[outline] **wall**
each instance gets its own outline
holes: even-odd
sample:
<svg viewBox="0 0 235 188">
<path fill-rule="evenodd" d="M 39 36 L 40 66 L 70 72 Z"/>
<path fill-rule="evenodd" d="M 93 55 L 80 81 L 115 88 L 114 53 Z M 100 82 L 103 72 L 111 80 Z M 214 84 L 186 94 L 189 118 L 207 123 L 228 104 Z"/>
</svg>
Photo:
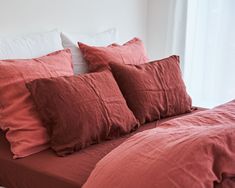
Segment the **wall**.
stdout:
<svg viewBox="0 0 235 188">
<path fill-rule="evenodd" d="M 142 38 L 146 43 L 147 13 L 147 0 L 0 0 L 0 35 L 2 36 L 19 34 L 51 30 L 52 29 L 57 28 L 64 31 L 77 31 L 83 33 L 92 33 L 97 32 L 114 27 L 118 29 L 120 42 L 124 42 L 135 36 Z"/>
<path fill-rule="evenodd" d="M 57 28 L 62 31 L 78 32 L 83 33 L 93 33 L 115 27 L 119 33 L 119 42 L 121 43 L 126 41 L 135 36 L 139 37 L 143 39 L 147 48 L 150 59 L 159 59 L 167 56 L 173 53 L 182 55 L 181 52 L 173 50 L 173 44 L 177 47 L 177 42 L 172 40 L 174 38 L 178 39 L 177 32 L 174 28 L 174 20 L 176 3 L 184 2 L 188 0 L 182 0 L 178 1 L 174 0 L 0 0 L 0 36 L 13 35 L 52 30 L 52 29 Z M 184 43 L 184 41 L 180 41 L 180 45 Z M 182 35 L 186 34 L 181 30 Z"/>
</svg>

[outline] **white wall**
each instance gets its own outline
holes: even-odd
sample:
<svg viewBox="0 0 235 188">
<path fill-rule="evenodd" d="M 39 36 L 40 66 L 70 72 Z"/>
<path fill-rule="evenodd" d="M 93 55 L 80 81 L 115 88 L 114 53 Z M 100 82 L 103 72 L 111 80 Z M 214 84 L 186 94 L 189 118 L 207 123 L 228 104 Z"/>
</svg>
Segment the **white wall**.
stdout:
<svg viewBox="0 0 235 188">
<path fill-rule="evenodd" d="M 62 31 L 78 32 L 83 33 L 93 33 L 115 27 L 119 33 L 119 42 L 121 43 L 126 41 L 135 36 L 139 37 L 144 40 L 150 59 L 159 59 L 171 55 L 171 46 L 173 35 L 174 12 L 175 2 L 186 1 L 186 0 L 176 1 L 178 0 L 0 0 L 0 36 L 23 34 L 34 32 L 47 31 L 56 28 Z"/>
<path fill-rule="evenodd" d="M 120 42 L 126 41 L 135 36 L 142 38 L 146 43 L 147 13 L 147 0 L 0 0 L 0 35 L 2 36 L 28 33 L 35 32 L 45 31 L 57 28 L 63 31 L 77 31 L 83 33 L 93 33 L 114 27 L 118 29 Z"/>
</svg>

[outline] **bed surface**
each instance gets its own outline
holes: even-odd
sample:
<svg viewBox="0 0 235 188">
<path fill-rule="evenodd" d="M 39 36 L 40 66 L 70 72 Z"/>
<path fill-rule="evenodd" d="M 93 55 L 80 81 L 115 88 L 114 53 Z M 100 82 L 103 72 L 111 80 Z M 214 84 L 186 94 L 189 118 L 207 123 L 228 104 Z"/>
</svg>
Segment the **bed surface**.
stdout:
<svg viewBox="0 0 235 188">
<path fill-rule="evenodd" d="M 158 124 L 173 118 L 167 118 L 159 121 L 146 124 L 141 127 L 133 133 L 124 137 L 111 141 L 107 141 L 100 144 L 91 146 L 76 153 L 66 157 L 57 157 L 53 151 L 49 149 L 39 153 L 22 159 L 14 160 L 12 159 L 12 155 L 9 148 L 9 145 L 4 136 L 2 132 L 0 132 L 0 185 L 10 188 L 50 188 L 54 187 L 59 188 L 77 188 L 82 186 L 85 182 L 98 161 L 104 157 L 108 153 L 122 143 L 128 138 L 132 135 L 145 130 L 153 128 Z M 192 112 L 195 113 L 204 109 L 199 109 Z"/>
</svg>

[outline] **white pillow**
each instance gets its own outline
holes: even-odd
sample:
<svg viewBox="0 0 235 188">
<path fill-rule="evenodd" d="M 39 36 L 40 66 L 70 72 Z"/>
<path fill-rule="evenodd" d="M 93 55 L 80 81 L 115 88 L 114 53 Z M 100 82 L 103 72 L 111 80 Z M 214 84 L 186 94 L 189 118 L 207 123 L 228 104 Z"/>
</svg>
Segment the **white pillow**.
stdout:
<svg viewBox="0 0 235 188">
<path fill-rule="evenodd" d="M 56 30 L 53 30 L 53 31 L 35 34 L 30 34 L 28 35 L 11 38 L 0 38 L 0 59 L 26 59 L 38 57 L 42 56 L 55 51 L 63 49 L 62 42 L 60 36 L 60 32 Z"/>
<path fill-rule="evenodd" d="M 98 33 L 91 35 L 85 35 L 77 33 L 61 33 L 61 37 L 63 46 L 64 48 L 68 48 L 71 50 L 72 54 L 73 63 L 74 67 L 74 72 L 75 74 L 86 73 L 88 70 L 87 63 L 82 56 L 81 51 L 79 50 L 77 42 L 81 42 L 89 45 L 96 46 L 106 46 L 116 42 L 117 40 L 117 33 L 116 29 L 112 28 L 114 29 L 110 29 L 103 32 Z"/>
</svg>

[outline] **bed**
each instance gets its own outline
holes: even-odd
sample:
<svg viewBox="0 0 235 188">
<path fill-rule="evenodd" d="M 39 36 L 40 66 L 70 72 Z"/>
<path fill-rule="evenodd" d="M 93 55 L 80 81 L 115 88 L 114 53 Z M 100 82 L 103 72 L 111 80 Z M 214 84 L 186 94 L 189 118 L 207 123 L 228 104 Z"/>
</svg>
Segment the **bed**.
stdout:
<svg viewBox="0 0 235 188">
<path fill-rule="evenodd" d="M 8 188 L 79 188 L 122 188 L 129 187 L 140 188 L 144 187 L 175 188 L 235 188 L 235 100 L 211 109 L 193 108 L 191 98 L 187 92 L 181 73 L 179 56 L 175 55 L 159 60 L 149 62 L 143 43 L 140 38 L 133 38 L 122 45 L 114 44 L 104 47 L 90 46 L 79 41 L 75 49 L 63 49 L 59 32 L 43 34 L 46 41 L 41 45 L 41 37 L 18 40 L 15 51 L 11 51 L 12 44 L 17 40 L 0 40 L 0 42 L 10 47 L 0 49 L 0 73 L 0 96 L 0 186 Z M 78 64 L 88 68 L 90 73 L 78 74 L 84 70 L 73 69 L 74 65 Z M 28 40 L 37 42 L 42 49 L 34 48 L 28 45 Z M 48 54 L 40 57 L 39 52 L 43 54 L 48 41 L 51 45 Z M 20 48 L 26 49 L 23 57 L 15 53 Z M 79 49 L 80 56 L 75 63 L 77 55 Z"/>
<path fill-rule="evenodd" d="M 131 134 L 121 138 L 115 140 L 104 142 L 101 144 L 91 146 L 72 155 L 65 157 L 57 157 L 54 152 L 50 149 L 19 160 L 13 160 L 12 155 L 10 151 L 9 145 L 4 137 L 3 131 L 0 134 L 0 185 L 9 188 L 49 188 L 53 187 L 60 188 L 77 188 L 82 186 L 85 182 L 94 168 L 97 162 L 99 161 L 106 155 L 115 148 L 121 144 L 127 139 L 136 133 L 141 132 L 145 130 L 154 128 L 164 122 L 170 119 L 175 118 L 180 116 L 168 118 L 162 120 L 146 124 L 142 126 L 135 132 Z M 186 116 L 190 114 L 205 110 L 206 109 L 199 108 L 190 113 L 182 116 Z"/>
</svg>

